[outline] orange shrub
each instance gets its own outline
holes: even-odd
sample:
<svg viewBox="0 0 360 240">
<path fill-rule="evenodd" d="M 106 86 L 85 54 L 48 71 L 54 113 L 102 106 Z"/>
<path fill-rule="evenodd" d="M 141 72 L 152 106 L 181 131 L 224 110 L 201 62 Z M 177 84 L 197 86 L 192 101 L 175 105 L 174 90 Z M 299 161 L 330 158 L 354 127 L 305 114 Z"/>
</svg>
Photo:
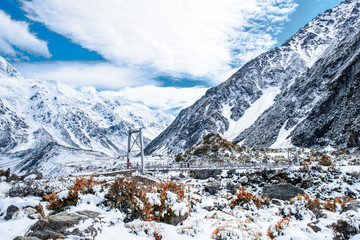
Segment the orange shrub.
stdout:
<svg viewBox="0 0 360 240">
<path fill-rule="evenodd" d="M 155 240 L 162 240 L 162 235 L 157 232 L 153 232 L 153 237 L 154 235 Z"/>
<path fill-rule="evenodd" d="M 156 186 L 154 184 L 153 189 L 153 190 L 158 193 L 159 193 L 160 203 L 161 204 L 156 204 L 153 206 L 154 218 L 155 221 L 163 222 L 167 223 L 171 223 L 172 219 L 172 218 L 176 217 L 176 215 L 174 211 L 169 204 L 168 193 L 169 192 L 176 194 L 177 200 L 181 200 L 185 198 L 184 186 L 183 185 L 179 185 L 171 181 L 169 181 L 160 184 Z"/>
<path fill-rule="evenodd" d="M 323 154 L 319 160 L 319 165 L 326 166 L 331 166 L 333 165 L 331 160 L 330 156 L 329 156 L 325 154 Z"/>
<path fill-rule="evenodd" d="M 290 217 L 284 217 L 274 225 L 271 225 L 268 230 L 267 232 L 267 236 L 272 240 L 277 236 L 279 236 L 283 234 L 282 231 L 288 226 L 290 221 Z"/>
<path fill-rule="evenodd" d="M 314 214 L 318 214 L 321 209 L 321 204 L 318 198 L 316 198 L 312 200 L 311 198 L 307 198 L 307 203 L 306 201 L 305 207 L 312 211 Z"/>
<path fill-rule="evenodd" d="M 259 209 L 262 203 L 261 199 L 255 195 L 245 189 L 245 187 L 240 187 L 242 188 L 236 189 L 235 198 L 231 201 L 229 206 L 233 209 L 234 208 L 237 206 L 242 206 L 247 203 L 254 203 L 258 209 Z"/>
<path fill-rule="evenodd" d="M 94 175 L 90 175 L 92 176 L 88 179 L 82 178 L 76 178 L 74 181 L 74 185 L 69 189 L 68 196 L 61 199 L 57 196 L 54 192 L 49 195 L 45 195 L 44 198 L 51 204 L 47 206 L 47 209 L 55 211 L 55 213 L 61 212 L 62 211 L 69 206 L 75 206 L 77 203 L 79 199 L 79 193 L 87 194 L 90 193 L 94 194 L 93 187 L 95 185 L 96 181 L 94 181 Z"/>
<path fill-rule="evenodd" d="M 139 218 L 145 221 L 152 220 L 153 218 L 152 211 L 153 213 L 153 208 L 149 202 L 144 191 L 138 188 L 138 187 L 134 182 L 128 181 L 123 178 L 117 178 L 113 184 L 110 187 L 108 194 L 105 195 L 106 201 L 105 199 L 104 204 L 112 208 L 116 208 L 123 212 L 126 216 L 124 220 L 125 222 L 129 222 L 135 219 Z"/>
</svg>

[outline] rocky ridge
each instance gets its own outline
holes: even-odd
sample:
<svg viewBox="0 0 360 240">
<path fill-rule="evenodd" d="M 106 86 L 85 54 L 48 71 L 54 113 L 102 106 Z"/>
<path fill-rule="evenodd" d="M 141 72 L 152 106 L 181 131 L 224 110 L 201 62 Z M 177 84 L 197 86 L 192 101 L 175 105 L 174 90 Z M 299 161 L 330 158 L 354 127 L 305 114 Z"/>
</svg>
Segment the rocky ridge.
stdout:
<svg viewBox="0 0 360 240">
<path fill-rule="evenodd" d="M 174 153 L 182 152 L 189 147 L 195 144 L 206 135 L 213 132 L 218 133 L 229 140 L 242 144 L 248 147 L 285 147 L 293 145 L 307 147 L 323 147 L 330 146 L 335 148 L 354 147 L 359 147 L 359 116 L 357 104 L 354 100 L 358 93 L 359 66 L 358 61 L 359 56 L 360 4 L 359 0 L 345 0 L 340 5 L 321 14 L 315 18 L 300 30 L 280 47 L 270 50 L 247 63 L 226 81 L 218 86 L 208 90 L 205 95 L 193 105 L 181 111 L 179 115 L 171 125 L 147 146 L 145 153 L 161 152 Z"/>
</svg>

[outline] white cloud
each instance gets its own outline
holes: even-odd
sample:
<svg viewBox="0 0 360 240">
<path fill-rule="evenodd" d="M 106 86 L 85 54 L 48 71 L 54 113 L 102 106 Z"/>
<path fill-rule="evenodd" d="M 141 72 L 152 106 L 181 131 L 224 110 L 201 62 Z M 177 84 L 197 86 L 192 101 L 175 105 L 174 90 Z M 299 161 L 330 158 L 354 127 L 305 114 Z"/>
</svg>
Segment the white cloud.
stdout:
<svg viewBox="0 0 360 240">
<path fill-rule="evenodd" d="M 20 49 L 35 55 L 47 57 L 51 57 L 46 42 L 37 38 L 34 34 L 29 31 L 29 27 L 27 23 L 22 21 L 18 21 L 12 20 L 10 16 L 4 12 L 5 11 L 0 10 L 0 53 L 9 56 L 16 56 L 16 51 L 14 48 L 14 46 Z"/>
<path fill-rule="evenodd" d="M 14 63 L 13 65 L 25 76 L 27 77 L 46 80 L 53 80 L 60 81 L 74 88 L 78 88 L 87 86 L 91 86 L 102 89 L 117 89 L 132 86 L 139 86 L 141 85 L 155 83 L 152 77 L 151 73 L 146 73 L 134 67 L 123 67 L 108 63 L 90 61 L 86 62 L 68 61 L 52 61 L 50 62 Z"/>
<path fill-rule="evenodd" d="M 200 87 L 177 88 L 173 87 L 161 87 L 161 82 L 152 79 L 156 76 L 149 72 L 145 73 L 136 68 L 122 67 L 108 63 L 92 61 L 85 62 L 65 61 L 58 61 L 54 62 L 36 62 L 34 63 L 22 62 L 12 64 L 26 77 L 52 81 L 59 81 L 82 91 L 100 91 L 101 94 L 109 95 L 122 96 L 136 102 L 140 102 L 151 108 L 167 111 L 172 114 L 177 114 L 183 108 L 190 106 L 198 99 L 203 96 L 208 88 Z"/>
<path fill-rule="evenodd" d="M 296 7 L 295 0 L 249 0 L 245 1 L 233 0 L 144 0 L 104 0 L 100 1 L 78 0 L 32 0 L 23 2 L 23 7 L 31 19 L 44 23 L 49 29 L 65 36 L 83 47 L 97 52 L 113 63 L 143 65 L 154 68 L 160 72 L 174 74 L 183 73 L 195 76 L 202 76 L 213 77 L 224 71 L 229 71 L 230 65 L 234 63 L 241 64 L 273 46 L 275 42 L 271 34 L 277 33 L 290 13 L 294 11 Z M 269 24 L 264 28 L 263 23 Z M 257 40 L 261 43 L 254 44 Z"/>
<path fill-rule="evenodd" d="M 151 85 L 145 85 L 147 86 L 135 87 L 128 87 L 121 90 L 117 92 L 112 91 L 102 92 L 102 94 L 111 95 L 117 95 L 125 97 L 131 100 L 136 102 L 140 102 L 152 108 L 159 109 L 165 111 L 172 112 L 173 109 L 178 108 L 177 111 L 178 112 L 182 109 L 191 105 L 197 100 L 204 95 L 208 88 L 202 88 L 198 87 L 186 88 L 162 87 Z"/>
</svg>

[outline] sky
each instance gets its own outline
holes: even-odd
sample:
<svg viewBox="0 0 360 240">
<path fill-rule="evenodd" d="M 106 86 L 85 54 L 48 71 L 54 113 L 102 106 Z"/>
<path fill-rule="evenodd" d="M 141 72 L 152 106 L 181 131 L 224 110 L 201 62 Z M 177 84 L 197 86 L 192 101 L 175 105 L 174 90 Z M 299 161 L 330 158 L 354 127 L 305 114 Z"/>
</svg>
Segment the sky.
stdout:
<svg viewBox="0 0 360 240">
<path fill-rule="evenodd" d="M 98 91 L 113 91 L 134 101 L 141 102 L 153 109 L 159 109 L 176 115 L 179 110 L 192 104 L 204 94 L 207 89 L 223 82 L 239 69 L 243 64 L 262 53 L 283 43 L 309 21 L 320 13 L 339 4 L 341 0 L 180 0 L 75 0 L 0 0 L 0 54 L 17 68 L 25 77 L 61 81 L 78 90 L 92 88 Z"/>
</svg>

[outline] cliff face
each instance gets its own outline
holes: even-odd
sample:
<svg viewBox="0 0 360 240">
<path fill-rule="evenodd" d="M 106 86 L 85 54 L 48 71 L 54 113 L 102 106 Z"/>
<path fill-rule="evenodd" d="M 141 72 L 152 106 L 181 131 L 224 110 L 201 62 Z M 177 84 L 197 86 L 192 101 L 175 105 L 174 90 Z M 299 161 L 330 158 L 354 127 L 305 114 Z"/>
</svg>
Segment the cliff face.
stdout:
<svg viewBox="0 0 360 240">
<path fill-rule="evenodd" d="M 341 148 L 345 146 L 357 146 L 357 118 L 356 102 L 351 104 L 350 95 L 356 96 L 357 92 L 358 67 L 357 62 L 359 51 L 360 2 L 356 0 L 348 0 L 333 9 L 328 10 L 316 17 L 282 45 L 259 56 L 246 64 L 225 82 L 216 87 L 209 89 L 205 95 L 189 108 L 183 110 L 171 125 L 147 146 L 145 153 L 149 154 L 155 151 L 160 152 L 174 153 L 181 152 L 193 145 L 209 133 L 215 132 L 230 140 L 241 143 L 248 147 L 285 147 L 291 145 L 311 147 L 324 147 L 328 145 L 337 148 Z"/>
</svg>

